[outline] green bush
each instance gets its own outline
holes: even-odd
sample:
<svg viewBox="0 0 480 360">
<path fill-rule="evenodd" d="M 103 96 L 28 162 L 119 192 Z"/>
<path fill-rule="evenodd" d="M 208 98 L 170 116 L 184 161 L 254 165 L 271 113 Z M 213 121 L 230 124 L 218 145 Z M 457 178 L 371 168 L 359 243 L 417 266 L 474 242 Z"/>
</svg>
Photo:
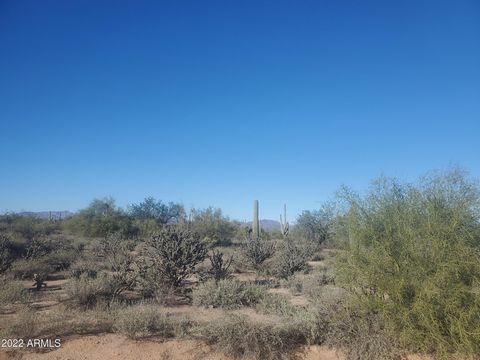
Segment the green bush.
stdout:
<svg viewBox="0 0 480 360">
<path fill-rule="evenodd" d="M 336 242 L 340 249 L 337 256 L 335 273 L 339 282 L 355 294 L 358 304 L 378 315 L 397 336 L 402 346 L 416 352 L 435 352 L 440 356 L 455 352 L 467 354 L 480 354 L 480 298 L 479 294 L 480 272 L 480 192 L 477 184 L 468 180 L 462 172 L 455 170 L 449 172 L 432 174 L 424 178 L 417 184 L 403 184 L 395 180 L 383 179 L 376 181 L 370 191 L 364 198 L 344 189 L 342 195 L 346 210 L 338 222 L 336 232 Z"/>
<path fill-rule="evenodd" d="M 236 225 L 227 217 L 223 216 L 221 209 L 210 207 L 202 210 L 192 209 L 191 211 L 190 220 L 188 225 L 190 230 L 198 234 L 202 240 L 203 240 L 211 246 L 227 246 L 231 245 L 232 240 L 236 232 Z"/>
<path fill-rule="evenodd" d="M 219 308 L 233 309 L 245 306 L 253 306 L 259 302 L 265 295 L 265 288 L 261 286 L 242 282 L 232 279 L 225 279 L 217 282 L 210 280 L 200 284 L 198 287 L 193 290 L 193 304 L 200 306 Z"/>
</svg>

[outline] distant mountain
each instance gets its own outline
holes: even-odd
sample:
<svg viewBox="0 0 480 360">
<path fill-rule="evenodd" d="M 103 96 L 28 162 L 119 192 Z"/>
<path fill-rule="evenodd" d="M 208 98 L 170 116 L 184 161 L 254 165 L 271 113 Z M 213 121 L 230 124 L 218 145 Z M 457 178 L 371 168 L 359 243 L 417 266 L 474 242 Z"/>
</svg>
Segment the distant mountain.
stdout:
<svg viewBox="0 0 480 360">
<path fill-rule="evenodd" d="M 20 212 L 17 214 L 24 216 L 28 216 L 40 219 L 55 219 L 55 220 L 68 218 L 69 217 L 73 215 L 73 213 L 69 211 L 41 211 L 39 212 Z"/>
<path fill-rule="evenodd" d="M 276 231 L 280 231 L 281 226 L 279 221 L 268 219 L 261 219 L 260 222 L 260 228 L 266 230 L 266 231 L 270 231 L 274 230 Z M 252 226 L 252 222 L 246 222 L 245 225 L 250 227 Z"/>
</svg>

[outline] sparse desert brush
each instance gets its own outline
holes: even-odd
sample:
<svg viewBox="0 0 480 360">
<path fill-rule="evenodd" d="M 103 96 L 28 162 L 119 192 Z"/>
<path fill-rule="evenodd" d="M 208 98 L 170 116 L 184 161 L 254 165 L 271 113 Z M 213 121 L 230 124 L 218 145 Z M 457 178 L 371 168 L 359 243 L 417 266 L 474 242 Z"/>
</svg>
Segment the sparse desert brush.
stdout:
<svg viewBox="0 0 480 360">
<path fill-rule="evenodd" d="M 14 280 L 5 278 L 0 278 L 0 306 L 4 305 L 11 304 L 18 302 L 27 302 L 30 297 L 28 290 L 24 288 L 24 285 L 19 281 Z"/>
<path fill-rule="evenodd" d="M 297 294 L 304 294 L 308 296 L 313 299 L 317 297 L 324 291 L 324 287 L 328 285 L 333 285 L 335 281 L 335 277 L 331 269 L 322 269 L 313 271 L 308 274 L 303 274 L 299 273 L 295 274 L 287 279 L 284 283 L 286 287 L 290 289 L 292 293 Z"/>
<path fill-rule="evenodd" d="M 80 259 L 72 264 L 70 268 L 70 273 L 71 277 L 78 279 L 83 275 L 89 278 L 96 278 L 99 271 L 99 266 L 93 262 Z"/>
<path fill-rule="evenodd" d="M 111 312 L 100 308 L 96 308 L 83 312 L 76 312 L 62 306 L 53 308 L 48 311 L 38 311 L 28 306 L 24 306 L 16 313 L 15 317 L 10 318 L 4 325 L 0 335 L 4 337 L 17 338 L 40 338 L 54 337 L 60 335 L 102 333 L 111 331 L 112 325 L 112 316 Z"/>
<path fill-rule="evenodd" d="M 346 304 L 338 309 L 331 319 L 328 330 L 327 344 L 343 352 L 348 360 L 362 360 L 366 359 L 377 360 L 397 360 L 401 358 L 402 352 L 399 346 L 398 339 L 381 316 L 373 311 L 361 306 L 349 304 Z"/>
<path fill-rule="evenodd" d="M 162 312 L 158 306 L 150 305 L 138 305 L 136 306 L 127 307 L 117 313 L 113 327 L 115 331 L 136 339 L 154 335 L 164 337 L 173 337 L 175 334 L 175 328 L 171 320 Z"/>
<path fill-rule="evenodd" d="M 65 286 L 65 290 L 72 303 L 85 309 L 94 307 L 94 306 L 103 301 L 111 301 L 115 299 L 117 295 L 116 289 L 117 289 L 114 279 L 110 274 L 101 273 L 97 278 L 89 278 L 87 274 L 83 274 L 78 278 L 72 278 Z"/>
<path fill-rule="evenodd" d="M 10 270 L 14 277 L 18 279 L 33 279 L 34 274 L 39 274 L 45 276 L 49 274 L 53 269 L 46 263 L 45 259 L 40 258 L 38 259 L 19 259 L 13 263 Z"/>
<path fill-rule="evenodd" d="M 270 315 L 283 316 L 295 316 L 300 309 L 291 304 L 291 303 L 286 297 L 279 294 L 271 293 L 267 293 L 259 302 L 255 308 L 262 313 Z"/>
<path fill-rule="evenodd" d="M 243 282 L 233 279 L 225 279 L 217 282 L 213 280 L 209 280 L 201 284 L 193 290 L 193 303 L 198 306 L 212 307 L 217 308 L 233 309 L 245 306 L 254 306 L 265 296 L 266 292 L 265 288 L 262 286 Z"/>
<path fill-rule="evenodd" d="M 193 332 L 196 337 L 201 339 L 212 345 L 222 352 L 236 359 L 242 358 L 263 360 L 294 359 L 300 346 L 304 343 L 303 335 L 298 333 L 296 328 L 284 323 L 267 323 L 255 322 L 244 316 L 238 315 L 230 315 L 221 321 L 210 322 L 201 324 L 195 327 Z"/>
</svg>

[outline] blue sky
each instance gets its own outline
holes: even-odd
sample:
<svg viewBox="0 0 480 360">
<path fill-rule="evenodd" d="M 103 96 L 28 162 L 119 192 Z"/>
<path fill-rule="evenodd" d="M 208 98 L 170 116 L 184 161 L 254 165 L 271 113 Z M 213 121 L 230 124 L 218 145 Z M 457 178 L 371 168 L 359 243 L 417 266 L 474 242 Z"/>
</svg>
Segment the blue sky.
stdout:
<svg viewBox="0 0 480 360">
<path fill-rule="evenodd" d="M 412 180 L 429 170 L 458 164 L 480 177 L 480 4 L 477 0 L 433 1 L 248 1 L 72 1 L 0 1 L 0 210 L 76 210 L 86 206 L 94 197 L 113 196 L 121 207 L 149 196 L 197 207 L 218 206 L 235 219 L 250 219 L 253 199 L 259 199 L 261 218 L 277 218 L 285 202 L 292 216 L 329 199 L 342 183 L 363 190 L 372 178 L 384 174 Z"/>
</svg>

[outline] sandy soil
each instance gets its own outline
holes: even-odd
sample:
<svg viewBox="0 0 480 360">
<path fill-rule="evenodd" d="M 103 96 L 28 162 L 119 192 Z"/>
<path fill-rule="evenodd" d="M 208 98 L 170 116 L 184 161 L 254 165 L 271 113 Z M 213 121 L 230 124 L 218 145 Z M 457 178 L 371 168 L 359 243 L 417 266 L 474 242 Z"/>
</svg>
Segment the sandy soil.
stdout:
<svg viewBox="0 0 480 360">
<path fill-rule="evenodd" d="M 200 342 L 191 340 L 174 340 L 162 342 L 152 341 L 138 341 L 130 340 L 120 335 L 108 334 L 99 336 L 85 336 L 72 339 L 65 341 L 59 349 L 44 353 L 22 352 L 23 353 L 16 352 L 2 353 L 0 350 L 0 360 L 12 359 L 33 360 L 111 360 L 115 359 L 130 360 L 232 360 L 216 352 L 206 345 Z M 320 346 L 312 346 L 307 349 L 303 355 L 303 360 L 343 360 L 333 350 Z"/>
</svg>

